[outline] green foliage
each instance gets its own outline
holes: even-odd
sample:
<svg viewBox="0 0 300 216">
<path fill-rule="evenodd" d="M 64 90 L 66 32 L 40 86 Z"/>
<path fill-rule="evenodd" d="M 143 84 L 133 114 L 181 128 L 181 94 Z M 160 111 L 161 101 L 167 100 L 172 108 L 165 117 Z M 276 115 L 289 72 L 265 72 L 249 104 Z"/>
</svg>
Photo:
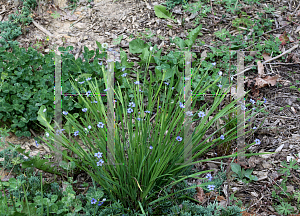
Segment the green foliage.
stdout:
<svg viewBox="0 0 300 216">
<path fill-rule="evenodd" d="M 280 186 L 276 184 L 274 185 L 274 189 L 272 192 L 272 197 L 276 199 L 277 199 L 280 204 L 279 205 L 275 207 L 278 212 L 283 212 L 280 214 L 291 214 L 287 212 L 291 209 L 289 202 L 293 202 L 295 198 L 299 200 L 299 192 L 291 193 L 287 192 L 287 184 L 288 178 L 291 174 L 292 170 L 298 170 L 300 166 L 296 165 L 297 161 L 298 160 L 292 159 L 289 163 L 289 165 L 286 161 L 282 161 L 281 164 L 283 167 L 280 168 L 278 172 L 281 173 L 283 178 L 280 184 Z"/>
<path fill-rule="evenodd" d="M 168 11 L 165 9 L 167 8 L 161 5 L 155 5 L 154 7 L 155 15 L 160 18 L 170 19 L 176 22 L 176 18 L 175 20 L 174 17 L 170 16 L 173 15 Z"/>
<path fill-rule="evenodd" d="M 185 12 L 186 11 L 187 11 L 193 14 L 198 13 L 198 14 L 195 18 L 195 24 L 199 24 L 199 20 L 204 17 L 207 17 L 207 13 L 210 13 L 211 11 L 211 7 L 208 6 L 204 3 L 200 1 L 198 1 L 198 2 L 190 4 L 186 4 L 182 6 Z"/>
<path fill-rule="evenodd" d="M 177 5 L 179 4 L 186 5 L 188 4 L 188 0 L 168 0 L 164 3 L 162 4 L 166 5 L 168 10 L 172 9 Z"/>
<path fill-rule="evenodd" d="M 46 114 L 49 119 L 53 119 L 54 113 L 54 96 L 48 92 L 53 92 L 54 74 L 55 70 L 54 59 L 54 53 L 52 52 L 43 56 L 31 47 L 27 50 L 14 46 L 13 50 L 9 52 L 4 47 L 0 48 L 0 74 L 1 78 L 0 89 L 0 120 L 11 126 L 13 132 L 18 136 L 31 136 L 29 129 L 29 124 L 32 129 L 39 130 L 37 126 L 31 123 L 33 122 L 37 124 L 37 114 L 43 106 L 42 113 L 46 108 Z M 78 78 L 78 82 L 85 81 L 90 76 L 93 81 L 96 77 L 99 86 L 103 86 L 101 89 L 104 93 L 104 88 L 103 83 L 100 79 L 103 75 L 104 65 L 99 65 L 99 59 L 107 56 L 106 52 L 100 53 L 98 48 L 96 51 L 89 51 L 85 46 L 83 55 L 85 60 L 84 63 L 79 57 L 76 61 L 73 55 L 69 53 L 74 47 L 58 48 L 62 53 L 62 94 L 71 93 L 75 93 L 69 82 L 69 77 L 74 76 Z M 83 101 L 74 100 L 70 97 L 62 96 L 62 110 L 75 113 L 79 111 L 83 106 Z M 116 80 L 122 82 L 121 78 L 121 65 L 115 64 Z M 88 87 L 87 82 L 80 84 L 83 88 Z M 125 66 L 129 67 L 132 65 L 126 62 Z M 94 60 L 92 64 L 89 63 L 93 56 Z"/>
<path fill-rule="evenodd" d="M 4 160 L 0 162 L 1 167 L 5 168 L 5 169 L 13 172 L 14 173 L 19 173 L 21 170 L 20 164 L 21 164 L 23 158 L 18 152 L 13 149 L 9 148 L 6 148 L 0 152 L 0 158 L 4 158 Z"/>
<path fill-rule="evenodd" d="M 236 173 L 238 175 L 234 175 L 234 176 L 239 178 L 239 179 L 243 180 L 244 177 L 248 178 L 251 182 L 252 180 L 256 181 L 259 179 L 255 176 L 251 175 L 251 174 L 253 170 L 254 169 L 246 169 L 248 170 L 241 169 L 241 166 L 239 164 L 233 163 L 232 162 L 231 167 L 232 171 Z"/>
<path fill-rule="evenodd" d="M 0 23 L 0 45 L 4 47 L 5 48 L 11 47 L 20 44 L 16 41 L 12 40 L 22 34 L 21 28 L 28 25 L 32 22 L 31 13 L 30 9 L 32 8 L 34 9 L 37 5 L 36 1 L 34 0 L 24 0 L 23 3 L 22 9 L 20 14 L 19 15 L 18 10 L 15 14 L 11 14 L 9 15 L 9 19 L 8 21 L 4 21 Z"/>
<path fill-rule="evenodd" d="M 51 14 L 51 16 L 55 19 L 59 18 L 60 16 L 60 15 L 56 10 L 56 12 Z"/>
<path fill-rule="evenodd" d="M 289 203 L 283 202 L 281 204 L 276 207 L 275 208 L 279 214 L 287 215 L 292 213 L 294 210 L 294 209 Z"/>
<path fill-rule="evenodd" d="M 236 19 L 232 21 L 232 25 L 237 28 L 242 26 L 243 27 L 249 28 L 252 27 L 253 23 L 253 22 L 250 18 L 252 17 L 248 16 L 246 17 L 236 18 Z"/>
<path fill-rule="evenodd" d="M 222 40 L 225 41 L 226 37 L 229 35 L 229 31 L 225 29 L 221 29 L 220 31 L 215 32 L 215 35 Z"/>
<path fill-rule="evenodd" d="M 183 204 L 181 209 L 178 205 L 175 205 L 169 209 L 169 215 L 190 216 L 188 215 L 207 216 L 242 216 L 242 209 L 236 206 L 229 206 L 225 208 L 217 203 L 211 203 L 206 207 L 204 207 L 200 205 L 194 205 L 196 204 L 189 202 L 191 201 L 185 201 L 181 203 Z"/>
<path fill-rule="evenodd" d="M 288 161 L 283 161 L 282 160 L 281 165 L 284 166 L 279 169 L 279 173 L 281 173 L 285 175 L 290 176 L 291 173 L 290 173 L 292 169 L 296 170 L 300 168 L 299 164 L 298 166 L 297 164 L 297 160 L 295 159 L 291 159 L 288 165 L 287 162 Z"/>
</svg>

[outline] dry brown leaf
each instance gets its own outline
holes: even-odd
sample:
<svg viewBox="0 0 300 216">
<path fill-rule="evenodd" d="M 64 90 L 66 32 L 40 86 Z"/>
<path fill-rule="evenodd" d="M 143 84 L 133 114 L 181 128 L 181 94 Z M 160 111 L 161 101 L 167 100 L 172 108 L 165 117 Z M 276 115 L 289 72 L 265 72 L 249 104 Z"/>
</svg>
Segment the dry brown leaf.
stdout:
<svg viewBox="0 0 300 216">
<path fill-rule="evenodd" d="M 274 76 L 267 76 L 263 78 L 258 77 L 254 79 L 256 80 L 255 86 L 257 86 L 257 88 L 261 88 L 269 85 L 274 86 L 276 83 L 279 77 L 278 75 Z"/>
<path fill-rule="evenodd" d="M 270 59 L 271 59 L 271 58 L 268 53 L 265 53 L 265 51 L 262 55 L 265 60 L 266 61 Z"/>
<path fill-rule="evenodd" d="M 295 63 L 300 63 L 300 59 L 298 58 L 297 57 L 295 54 L 292 56 L 292 60 L 293 59 Z"/>
<path fill-rule="evenodd" d="M 196 187 L 197 194 L 196 194 L 194 198 L 200 202 L 198 203 L 203 203 L 204 199 L 205 199 L 205 195 L 203 190 L 204 189 L 200 187 Z"/>
<path fill-rule="evenodd" d="M 258 61 L 257 63 L 258 69 L 258 73 L 259 77 L 262 77 L 264 74 L 264 67 L 262 63 L 260 62 L 262 61 Z"/>
</svg>

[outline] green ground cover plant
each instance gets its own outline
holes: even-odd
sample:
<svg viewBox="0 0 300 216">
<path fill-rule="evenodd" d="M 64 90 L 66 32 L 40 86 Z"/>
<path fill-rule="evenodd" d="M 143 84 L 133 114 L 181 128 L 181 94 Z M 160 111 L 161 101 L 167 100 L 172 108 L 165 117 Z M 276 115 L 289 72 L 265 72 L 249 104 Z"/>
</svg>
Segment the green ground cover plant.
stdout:
<svg viewBox="0 0 300 216">
<path fill-rule="evenodd" d="M 154 74 L 149 70 L 150 80 L 146 80 L 146 74 L 143 79 L 139 79 L 141 73 L 137 73 L 137 80 L 133 82 L 126 79 L 127 73 L 122 74 L 129 86 L 131 95 L 123 92 L 119 83 L 116 89 L 109 89 L 106 82 L 106 91 L 114 91 L 116 100 L 116 131 L 115 148 L 109 150 L 115 152 L 114 163 L 119 165 L 104 165 L 109 161 L 106 153 L 107 144 L 106 140 L 108 127 L 105 123 L 107 118 L 107 112 L 99 91 L 99 87 L 91 81 L 88 82 L 91 90 L 89 97 L 80 97 L 83 102 L 82 110 L 85 114 L 85 120 L 82 119 L 83 126 L 72 115 L 65 111 L 63 113 L 66 118 L 75 131 L 73 136 L 79 136 L 84 142 L 87 149 L 83 149 L 76 141 L 71 143 L 69 139 L 59 130 L 54 130 L 44 117 L 40 116 L 48 127 L 47 134 L 53 142 L 44 141 L 53 151 L 60 151 L 54 147 L 55 134 L 62 137 L 61 144 L 77 155 L 78 159 L 71 157 L 67 152 L 63 152 L 64 157 L 73 162 L 81 169 L 86 171 L 109 195 L 109 200 L 115 202 L 120 201 L 126 208 L 147 212 L 156 207 L 158 202 L 163 202 L 175 193 L 164 196 L 159 194 L 168 186 L 172 186 L 190 177 L 194 177 L 207 171 L 201 172 L 186 176 L 182 176 L 182 172 L 189 166 L 198 162 L 176 166 L 175 163 L 183 162 L 184 149 L 182 144 L 183 140 L 183 127 L 182 123 L 186 114 L 196 121 L 202 121 L 194 131 L 192 140 L 193 148 L 193 159 L 195 159 L 211 148 L 214 144 L 218 145 L 236 138 L 236 127 L 226 132 L 220 137 L 216 138 L 210 143 L 206 143 L 206 139 L 198 145 L 196 145 L 203 137 L 208 128 L 221 117 L 236 111 L 239 107 L 234 100 L 222 110 L 218 110 L 218 105 L 226 95 L 217 96 L 207 115 L 202 111 L 195 113 L 183 113 L 183 94 L 180 90 L 171 101 L 172 97 L 183 79 L 174 80 L 175 74 L 169 75 L 170 82 L 163 81 L 169 72 L 164 71 L 161 79 L 159 73 Z M 204 92 L 222 77 L 212 82 L 208 82 L 204 85 L 197 84 L 194 92 Z M 214 111 L 217 115 L 205 125 L 204 124 Z M 150 122 L 151 115 L 156 112 L 155 125 Z M 151 48 L 149 56 L 149 60 L 153 56 L 154 48 Z M 71 82 L 76 91 L 80 92 L 75 83 Z M 140 102 L 147 100 L 147 107 Z M 193 76 L 197 75 L 200 70 L 195 70 Z M 163 95 L 164 100 L 160 100 L 159 95 Z M 203 80 L 207 75 L 207 71 L 202 78 Z M 159 83 L 153 81 L 162 79 Z M 199 110 L 205 110 L 205 105 Z M 195 188 L 194 186 L 183 190 Z M 192 107 L 196 106 L 194 101 Z M 172 101 L 179 101 L 179 104 Z M 91 137 L 86 137 L 87 133 Z M 143 50 L 148 49 L 144 46 Z M 166 135 L 162 131 L 166 131 Z"/>
<path fill-rule="evenodd" d="M 30 8 L 34 9 L 37 5 L 36 1 L 34 0 L 22 0 L 22 7 L 21 12 L 19 15 L 18 11 L 14 14 L 10 14 L 9 16 L 9 20 L 0 22 L 0 43 L 4 48 L 8 48 L 19 44 L 18 41 L 13 40 L 22 34 L 22 28 L 29 25 L 32 21 L 31 13 Z"/>
</svg>

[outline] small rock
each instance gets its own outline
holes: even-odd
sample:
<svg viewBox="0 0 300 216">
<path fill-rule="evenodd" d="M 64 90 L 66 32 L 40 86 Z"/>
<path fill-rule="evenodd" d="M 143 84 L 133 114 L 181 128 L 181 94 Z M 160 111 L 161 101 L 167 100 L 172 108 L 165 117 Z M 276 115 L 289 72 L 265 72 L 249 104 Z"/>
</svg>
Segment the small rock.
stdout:
<svg viewBox="0 0 300 216">
<path fill-rule="evenodd" d="M 80 30 L 82 30 L 86 29 L 87 25 L 84 23 L 77 23 L 73 26 L 79 29 Z"/>
</svg>

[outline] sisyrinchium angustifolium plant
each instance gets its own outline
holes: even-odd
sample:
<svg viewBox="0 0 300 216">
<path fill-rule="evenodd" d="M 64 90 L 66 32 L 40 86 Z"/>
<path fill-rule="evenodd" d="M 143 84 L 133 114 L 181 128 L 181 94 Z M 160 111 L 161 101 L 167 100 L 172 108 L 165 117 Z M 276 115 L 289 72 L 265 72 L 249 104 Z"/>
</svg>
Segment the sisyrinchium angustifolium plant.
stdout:
<svg viewBox="0 0 300 216">
<path fill-rule="evenodd" d="M 220 111 L 218 106 L 224 98 L 226 93 L 216 96 L 213 105 L 204 113 L 206 105 L 202 106 L 199 111 L 185 112 L 183 102 L 183 91 L 174 92 L 184 79 L 174 79 L 174 73 L 169 77 L 169 81 L 154 82 L 160 75 L 149 71 L 148 80 L 146 75 L 140 80 L 140 73 L 137 71 L 137 80 L 131 81 L 127 79 L 127 72 L 122 75 L 130 89 L 131 93 L 122 90 L 119 84 L 114 88 L 108 87 L 106 70 L 103 74 L 107 93 L 114 93 L 115 116 L 111 115 L 104 103 L 98 85 L 90 80 L 88 82 L 91 92 L 88 92 L 88 97 L 79 96 L 83 102 L 82 111 L 85 115 L 81 120 L 81 125 L 69 112 L 63 111 L 64 116 L 75 131 L 73 136 L 79 136 L 84 143 L 84 148 L 75 140 L 70 140 L 63 134 L 63 130 L 54 130 L 44 117 L 40 116 L 48 127 L 46 135 L 50 141 L 43 140 L 52 150 L 60 152 L 54 145 L 54 140 L 59 138 L 59 143 L 74 153 L 78 157 L 71 157 L 63 151 L 63 156 L 77 165 L 81 169 L 86 171 L 109 195 L 111 201 L 121 201 L 125 208 L 143 211 L 149 207 L 154 207 L 174 194 L 163 195 L 166 187 L 175 185 L 189 177 L 194 177 L 207 171 L 197 173 L 185 176 L 181 175 L 184 170 L 197 162 L 184 163 L 184 119 L 189 117 L 191 121 L 199 121 L 199 125 L 194 130 L 191 142 L 192 150 L 191 160 L 195 160 L 210 149 L 214 145 L 218 145 L 228 141 L 236 139 L 234 128 L 224 133 L 225 140 L 217 138 L 208 143 L 206 142 L 211 136 L 202 141 L 206 130 L 211 127 L 214 122 L 221 117 L 236 111 L 239 107 L 234 100 Z M 208 88 L 216 83 L 219 79 L 201 86 L 201 79 L 193 92 L 193 99 L 205 93 Z M 109 138 L 108 133 L 113 134 L 108 124 L 111 118 L 115 118 L 114 148 L 109 147 Z M 196 69 L 192 74 L 192 78 L 198 74 L 200 70 Z M 168 73 L 163 70 L 162 81 Z M 73 87 L 80 92 L 75 83 L 71 81 Z M 113 151 L 113 165 L 109 158 Z M 192 111 L 195 105 L 194 99 L 192 105 Z M 108 58 L 108 63 L 113 64 Z M 149 54 L 149 60 L 153 54 Z M 207 76 L 207 72 L 203 77 Z M 213 118 L 209 119 L 213 114 Z"/>
</svg>

